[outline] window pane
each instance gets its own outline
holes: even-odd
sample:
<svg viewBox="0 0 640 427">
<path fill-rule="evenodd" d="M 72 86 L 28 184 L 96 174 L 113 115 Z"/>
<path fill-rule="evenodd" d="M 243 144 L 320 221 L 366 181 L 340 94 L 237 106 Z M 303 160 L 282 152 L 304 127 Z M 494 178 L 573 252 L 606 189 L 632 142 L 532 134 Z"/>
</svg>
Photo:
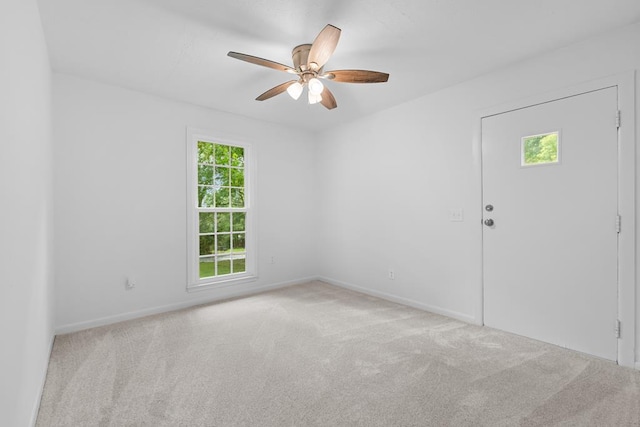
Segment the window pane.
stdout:
<svg viewBox="0 0 640 427">
<path fill-rule="evenodd" d="M 217 263 L 217 267 L 218 271 L 217 270 L 218 275 L 230 274 L 231 272 L 231 261 L 228 259 L 219 259 Z"/>
<path fill-rule="evenodd" d="M 215 163 L 218 165 L 229 165 L 230 161 L 230 146 L 222 145 L 215 145 Z"/>
<path fill-rule="evenodd" d="M 231 231 L 230 224 L 230 218 L 231 214 L 229 213 L 218 213 L 217 232 L 227 232 Z"/>
<path fill-rule="evenodd" d="M 240 169 L 232 168 L 231 171 L 231 186 L 236 187 L 244 187 L 244 169 Z"/>
<path fill-rule="evenodd" d="M 211 143 L 203 142 L 199 141 L 198 144 L 198 163 L 203 163 L 212 164 L 214 161 L 214 145 Z"/>
<path fill-rule="evenodd" d="M 245 234 L 243 233 L 235 233 L 232 235 L 233 245 L 233 252 L 244 252 L 245 248 Z"/>
<path fill-rule="evenodd" d="M 230 169 L 226 167 L 216 167 L 215 170 L 215 183 L 217 187 L 227 186 L 227 188 L 230 184 Z"/>
<path fill-rule="evenodd" d="M 210 255 L 214 254 L 215 244 L 215 238 L 214 234 L 209 236 L 200 236 L 200 247 L 199 251 L 200 255 Z"/>
<path fill-rule="evenodd" d="M 241 258 L 234 258 L 232 261 L 232 269 L 233 273 L 245 272 L 246 271 L 245 260 L 244 256 Z"/>
<path fill-rule="evenodd" d="M 214 170 L 212 166 L 198 165 L 198 182 L 199 184 L 208 185 L 212 185 L 214 184 L 213 179 L 213 170 Z"/>
<path fill-rule="evenodd" d="M 217 237 L 217 253 L 220 254 L 228 254 L 230 251 L 231 247 L 230 238 L 230 234 L 219 234 Z"/>
<path fill-rule="evenodd" d="M 244 149 L 241 147 L 231 147 L 231 164 L 232 166 L 236 166 L 243 167 L 244 165 Z"/>
<path fill-rule="evenodd" d="M 231 191 L 231 207 L 238 208 L 242 208 L 245 206 L 244 199 L 244 191 L 245 190 L 241 189 L 232 188 Z"/>
<path fill-rule="evenodd" d="M 243 212 L 234 212 L 233 215 L 233 231 L 245 231 L 245 224 L 246 214 Z"/>
<path fill-rule="evenodd" d="M 215 213 L 199 213 L 199 233 L 211 233 L 215 232 Z"/>
<path fill-rule="evenodd" d="M 558 163 L 558 132 L 540 135 L 530 136 L 522 138 L 522 165 L 528 165 L 554 163 Z"/>
<path fill-rule="evenodd" d="M 198 186 L 198 206 L 203 207 L 213 207 L 214 192 L 214 188 L 212 187 Z"/>
<path fill-rule="evenodd" d="M 200 258 L 199 265 L 199 274 L 200 278 L 209 277 L 215 276 L 215 263 L 213 257 L 206 257 L 204 258 Z"/>
<path fill-rule="evenodd" d="M 215 193 L 215 199 L 216 207 L 224 208 L 228 208 L 229 206 L 229 188 L 219 188 Z"/>
</svg>

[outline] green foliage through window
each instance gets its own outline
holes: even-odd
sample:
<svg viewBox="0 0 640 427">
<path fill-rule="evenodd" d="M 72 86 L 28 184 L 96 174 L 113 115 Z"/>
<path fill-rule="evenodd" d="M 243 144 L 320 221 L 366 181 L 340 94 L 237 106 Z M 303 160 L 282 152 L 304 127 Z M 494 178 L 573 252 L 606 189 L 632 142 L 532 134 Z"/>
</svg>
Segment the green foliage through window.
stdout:
<svg viewBox="0 0 640 427">
<path fill-rule="evenodd" d="M 552 163 L 558 163 L 558 132 L 546 134 L 531 136 L 522 138 L 522 165 L 530 165 Z"/>
<path fill-rule="evenodd" d="M 245 177 L 245 169 L 244 148 L 230 145 L 199 141 L 197 145 L 198 151 L 198 180 L 199 234 L 199 278 L 211 277 L 246 272 L 246 251 L 245 238 L 246 234 Z"/>
<path fill-rule="evenodd" d="M 198 206 L 205 208 L 245 208 L 245 173 L 244 148 L 207 142 L 198 141 Z"/>
</svg>

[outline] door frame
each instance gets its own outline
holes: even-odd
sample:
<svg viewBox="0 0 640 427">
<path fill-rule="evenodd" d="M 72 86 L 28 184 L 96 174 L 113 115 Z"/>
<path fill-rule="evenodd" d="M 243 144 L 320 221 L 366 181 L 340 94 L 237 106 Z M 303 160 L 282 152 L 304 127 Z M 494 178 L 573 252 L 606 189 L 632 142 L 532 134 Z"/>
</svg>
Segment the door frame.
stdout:
<svg viewBox="0 0 640 427">
<path fill-rule="evenodd" d="M 476 204 L 476 214 L 473 218 L 478 218 L 479 248 L 481 275 L 477 288 L 476 305 L 474 312 L 474 323 L 484 325 L 484 293 L 482 219 L 483 192 L 482 187 L 482 119 L 489 117 L 610 87 L 617 87 L 618 108 L 621 112 L 621 125 L 618 131 L 618 212 L 622 217 L 620 233 L 618 237 L 618 317 L 621 325 L 618 343 L 618 365 L 635 367 L 636 330 L 636 235 L 635 214 L 636 198 L 635 194 L 636 184 L 635 114 L 635 70 L 624 73 L 598 79 L 547 93 L 541 93 L 528 98 L 510 102 L 477 111 L 473 118 L 473 139 L 472 143 L 473 161 L 478 184 L 476 194 L 480 197 Z M 610 327 L 614 334 L 614 324 Z"/>
</svg>

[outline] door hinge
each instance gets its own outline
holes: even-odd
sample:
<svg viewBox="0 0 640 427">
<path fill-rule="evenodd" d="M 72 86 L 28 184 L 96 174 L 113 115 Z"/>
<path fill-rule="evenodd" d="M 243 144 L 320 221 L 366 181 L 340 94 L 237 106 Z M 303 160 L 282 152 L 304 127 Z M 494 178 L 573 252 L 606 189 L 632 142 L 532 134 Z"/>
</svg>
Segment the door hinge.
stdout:
<svg viewBox="0 0 640 427">
<path fill-rule="evenodd" d="M 616 232 L 619 233 L 621 232 L 621 215 L 617 214 L 619 215 L 616 215 L 616 220 L 615 224 Z"/>
<path fill-rule="evenodd" d="M 621 127 L 621 111 L 619 110 L 617 110 L 616 115 L 616 120 L 615 118 L 616 123 L 616 127 L 619 128 Z"/>
<path fill-rule="evenodd" d="M 620 338 L 621 334 L 621 324 L 620 320 L 616 320 L 615 323 L 615 330 L 614 328 L 615 336 L 616 338 Z"/>
</svg>

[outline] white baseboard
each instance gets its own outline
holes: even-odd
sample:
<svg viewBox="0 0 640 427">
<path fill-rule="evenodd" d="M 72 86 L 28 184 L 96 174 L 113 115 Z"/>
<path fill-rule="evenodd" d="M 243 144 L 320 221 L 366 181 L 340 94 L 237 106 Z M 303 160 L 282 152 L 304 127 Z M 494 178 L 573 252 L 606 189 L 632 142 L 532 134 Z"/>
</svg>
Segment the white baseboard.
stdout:
<svg viewBox="0 0 640 427">
<path fill-rule="evenodd" d="M 31 427 L 35 427 L 39 411 L 45 384 L 48 371 L 48 367 L 53 348 L 55 338 L 55 334 L 51 334 L 49 345 L 49 350 L 46 357 L 44 366 L 41 370 L 41 383 L 39 389 L 39 391 L 33 406 L 30 424 Z"/>
<path fill-rule="evenodd" d="M 319 277 L 318 280 L 337 286 L 376 297 L 425 311 L 453 318 L 471 324 L 477 324 L 477 320 L 473 316 L 422 303 L 411 299 L 397 296 L 383 292 L 373 290 L 348 283 L 325 277 Z"/>
<path fill-rule="evenodd" d="M 58 326 L 55 330 L 56 335 L 64 334 L 125 321 L 143 317 L 182 309 L 205 304 L 239 297 L 246 296 L 284 287 L 305 283 L 318 279 L 318 276 L 313 276 L 289 281 L 255 287 L 234 292 L 227 292 L 222 295 L 210 296 L 206 296 L 204 291 L 202 297 L 182 302 L 160 306 L 109 316 L 99 318 L 86 321 Z"/>
<path fill-rule="evenodd" d="M 640 361 L 635 363 L 635 368 L 636 370 L 640 370 Z"/>
</svg>

